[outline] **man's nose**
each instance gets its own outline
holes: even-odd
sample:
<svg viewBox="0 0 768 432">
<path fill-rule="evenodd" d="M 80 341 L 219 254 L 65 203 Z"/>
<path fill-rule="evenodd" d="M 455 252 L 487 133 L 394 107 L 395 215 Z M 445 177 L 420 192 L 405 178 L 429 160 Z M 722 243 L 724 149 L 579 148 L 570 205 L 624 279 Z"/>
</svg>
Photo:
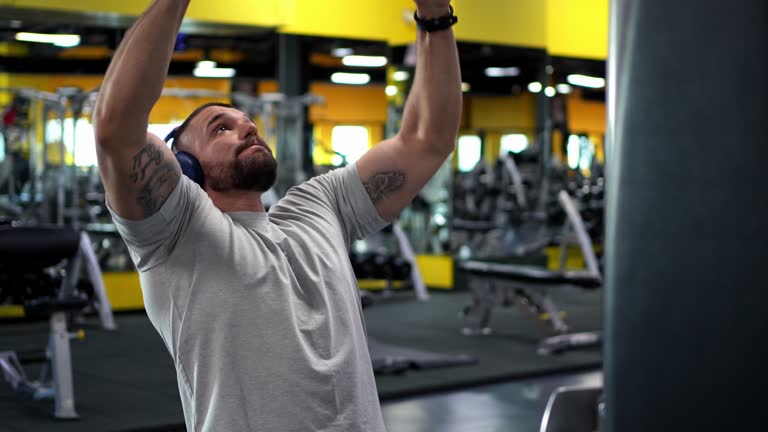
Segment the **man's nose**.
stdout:
<svg viewBox="0 0 768 432">
<path fill-rule="evenodd" d="M 252 122 L 247 122 L 249 123 L 243 123 L 240 127 L 240 133 L 239 135 L 240 139 L 245 139 L 250 136 L 256 137 L 258 131 L 256 127 Z"/>
</svg>

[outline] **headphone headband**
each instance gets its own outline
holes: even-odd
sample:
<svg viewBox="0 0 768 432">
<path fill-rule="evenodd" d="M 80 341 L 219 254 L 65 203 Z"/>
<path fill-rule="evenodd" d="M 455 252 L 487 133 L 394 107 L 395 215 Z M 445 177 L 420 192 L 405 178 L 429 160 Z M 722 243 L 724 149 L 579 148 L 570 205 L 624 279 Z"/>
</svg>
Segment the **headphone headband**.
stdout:
<svg viewBox="0 0 768 432">
<path fill-rule="evenodd" d="M 174 127 L 176 128 L 172 129 L 170 133 L 168 133 L 164 139 L 164 140 L 167 144 L 171 139 L 175 139 L 176 137 L 177 129 L 178 131 L 179 127 Z"/>
</svg>

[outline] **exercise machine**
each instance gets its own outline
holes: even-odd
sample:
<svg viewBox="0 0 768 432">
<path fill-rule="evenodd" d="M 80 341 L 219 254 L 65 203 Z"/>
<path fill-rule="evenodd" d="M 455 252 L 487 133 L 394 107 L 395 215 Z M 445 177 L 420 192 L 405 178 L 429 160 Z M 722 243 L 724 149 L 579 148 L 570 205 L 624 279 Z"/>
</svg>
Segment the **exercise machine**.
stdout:
<svg viewBox="0 0 768 432">
<path fill-rule="evenodd" d="M 0 370 L 4 379 L 16 393 L 38 400 L 54 399 L 54 416 L 58 419 L 77 419 L 69 339 L 84 337 L 82 332 L 70 332 L 69 327 L 71 315 L 82 311 L 92 301 L 76 289 L 77 280 L 71 277 L 81 249 L 83 237 L 75 229 L 54 227 L 21 227 L 1 226 L 0 234 L 0 303 L 23 305 L 27 318 L 48 318 L 50 325 L 49 341 L 46 348 L 34 351 L 20 352 L 9 350 L 0 351 Z M 31 363 L 44 363 L 39 379 L 33 380 L 27 376 L 24 365 Z M 61 270 L 65 264 L 66 271 Z"/>
<path fill-rule="evenodd" d="M 560 236 L 560 270 L 554 271 L 539 267 L 472 260 L 459 261 L 456 268 L 469 275 L 472 294 L 472 304 L 465 307 L 461 314 L 466 322 L 461 332 L 466 335 L 487 335 L 491 333 L 490 321 L 493 308 L 498 305 L 518 304 L 534 314 L 537 319 L 544 317 L 557 335 L 541 340 L 537 351 L 541 354 L 554 354 L 570 349 L 594 346 L 600 343 L 600 332 L 569 334 L 569 327 L 548 292 L 568 285 L 586 289 L 596 289 L 602 286 L 602 274 L 589 237 L 575 203 L 564 190 L 557 197 L 567 217 Z M 586 270 L 570 271 L 565 269 L 568 248 L 575 237 L 586 263 Z"/>
</svg>

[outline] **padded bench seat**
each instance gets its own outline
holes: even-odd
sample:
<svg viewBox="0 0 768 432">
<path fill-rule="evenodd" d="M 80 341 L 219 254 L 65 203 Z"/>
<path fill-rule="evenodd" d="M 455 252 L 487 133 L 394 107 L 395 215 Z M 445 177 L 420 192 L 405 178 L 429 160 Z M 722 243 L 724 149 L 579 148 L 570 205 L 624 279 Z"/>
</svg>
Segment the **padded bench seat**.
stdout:
<svg viewBox="0 0 768 432">
<path fill-rule="evenodd" d="M 7 272 L 41 269 L 55 265 L 65 259 L 71 258 L 77 253 L 80 243 L 80 233 L 70 228 L 52 227 L 22 227 L 0 226 L 0 266 Z"/>
<path fill-rule="evenodd" d="M 584 271 L 552 271 L 540 267 L 468 260 L 464 261 L 458 262 L 458 268 L 475 276 L 484 277 L 493 277 L 526 282 L 539 283 L 543 285 L 573 285 L 587 289 L 596 289 L 603 285 L 603 281 L 601 277 L 592 273 Z"/>
</svg>

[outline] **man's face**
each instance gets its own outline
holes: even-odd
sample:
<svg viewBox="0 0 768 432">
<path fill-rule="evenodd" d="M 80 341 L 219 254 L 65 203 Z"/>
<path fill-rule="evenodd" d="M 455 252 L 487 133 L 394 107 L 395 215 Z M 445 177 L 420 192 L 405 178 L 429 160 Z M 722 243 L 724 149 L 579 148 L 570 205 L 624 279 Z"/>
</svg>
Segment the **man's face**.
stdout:
<svg viewBox="0 0 768 432">
<path fill-rule="evenodd" d="M 210 106 L 198 114 L 186 132 L 194 143 L 196 156 L 201 164 L 205 178 L 206 187 L 216 191 L 242 190 L 263 192 L 272 187 L 276 178 L 277 163 L 268 145 L 258 134 L 255 124 L 242 112 L 233 108 Z"/>
</svg>

